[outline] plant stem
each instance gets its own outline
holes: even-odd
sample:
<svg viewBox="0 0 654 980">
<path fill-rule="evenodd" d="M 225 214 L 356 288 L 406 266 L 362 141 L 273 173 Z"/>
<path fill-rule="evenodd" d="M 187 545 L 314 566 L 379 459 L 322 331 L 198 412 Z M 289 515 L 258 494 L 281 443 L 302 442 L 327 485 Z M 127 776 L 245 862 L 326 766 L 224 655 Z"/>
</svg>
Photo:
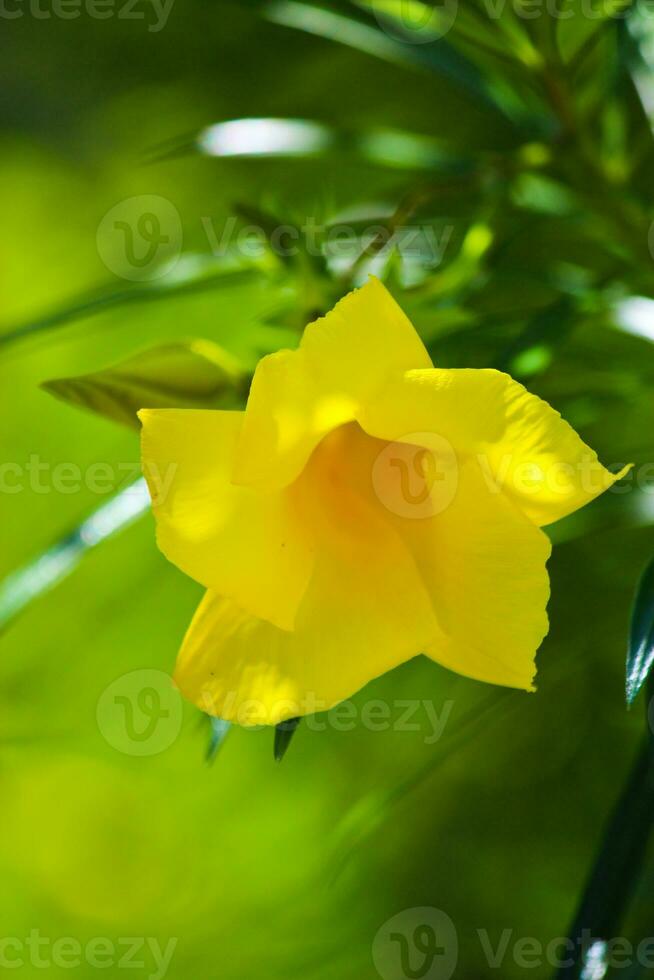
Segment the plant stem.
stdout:
<svg viewBox="0 0 654 980">
<path fill-rule="evenodd" d="M 557 973 L 557 980 L 571 980 L 585 975 L 586 955 L 591 945 L 598 942 L 607 943 L 617 935 L 642 868 L 644 855 L 654 820 L 654 741 L 648 733 L 644 740 L 626 785 L 613 811 L 595 864 L 587 883 L 577 914 L 568 934 L 575 946 L 564 966 Z"/>
</svg>

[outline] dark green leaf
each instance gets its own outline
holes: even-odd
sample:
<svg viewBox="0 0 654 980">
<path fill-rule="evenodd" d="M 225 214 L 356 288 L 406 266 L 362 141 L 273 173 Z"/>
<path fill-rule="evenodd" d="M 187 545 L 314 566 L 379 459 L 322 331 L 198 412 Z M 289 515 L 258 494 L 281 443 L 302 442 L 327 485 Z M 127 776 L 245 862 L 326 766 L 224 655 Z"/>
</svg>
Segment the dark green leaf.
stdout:
<svg viewBox="0 0 654 980">
<path fill-rule="evenodd" d="M 297 728 L 300 723 L 301 719 L 296 717 L 288 720 L 279 724 L 275 727 L 274 742 L 274 755 L 275 761 L 280 762 L 286 753 Z"/>
<path fill-rule="evenodd" d="M 470 95 L 483 101 L 487 107 L 506 117 L 511 118 L 511 110 L 498 97 L 498 93 L 474 64 L 439 37 L 427 43 L 408 43 L 382 27 L 374 16 L 371 21 L 359 19 L 351 5 L 339 4 L 336 11 L 315 2 L 300 3 L 295 0 L 273 0 L 264 5 L 264 15 L 272 22 L 304 31 L 348 46 L 390 63 L 420 71 L 434 71 L 454 81 Z M 383 11 L 389 14 L 390 6 Z"/>
<path fill-rule="evenodd" d="M 577 313 L 575 305 L 570 298 L 565 297 L 541 311 L 528 321 L 523 330 L 515 340 L 498 358 L 496 366 L 520 379 L 532 376 L 548 367 L 558 346 L 565 340 L 574 327 Z"/>
<path fill-rule="evenodd" d="M 80 377 L 49 380 L 41 386 L 58 398 L 134 428 L 138 428 L 137 411 L 142 408 L 186 407 L 205 408 L 233 408 L 242 403 L 248 382 L 247 374 L 223 349 L 211 341 L 197 340 L 189 342 L 164 345 L 142 352 L 114 367 Z"/>
<path fill-rule="evenodd" d="M 646 569 L 640 581 L 632 614 L 626 669 L 626 697 L 628 705 L 632 704 L 649 676 L 654 662 L 654 559 Z"/>
</svg>

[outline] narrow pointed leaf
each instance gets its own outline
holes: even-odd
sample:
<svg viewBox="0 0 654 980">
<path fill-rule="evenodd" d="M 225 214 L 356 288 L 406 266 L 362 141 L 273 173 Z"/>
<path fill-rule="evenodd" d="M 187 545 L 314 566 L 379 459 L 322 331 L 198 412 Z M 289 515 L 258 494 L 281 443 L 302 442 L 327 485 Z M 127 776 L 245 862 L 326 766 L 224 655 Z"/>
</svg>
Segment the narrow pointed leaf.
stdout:
<svg viewBox="0 0 654 980">
<path fill-rule="evenodd" d="M 181 256 L 176 266 L 162 278 L 148 282 L 126 283 L 118 288 L 113 284 L 108 284 L 93 291 L 79 296 L 59 309 L 36 318 L 16 325 L 0 328 L 0 349 L 31 337 L 65 327 L 79 320 L 113 309 L 140 303 L 161 300 L 170 296 L 213 288 L 234 286 L 266 274 L 263 264 L 253 261 L 246 265 L 241 258 L 237 264 L 210 256 L 185 254 Z"/>
<path fill-rule="evenodd" d="M 141 478 L 123 490 L 95 511 L 73 531 L 63 537 L 47 550 L 23 567 L 9 574 L 0 584 L 0 631 L 10 624 L 15 617 L 34 600 L 54 587 L 73 572 L 88 552 L 129 525 L 150 507 L 150 498 L 145 480 Z"/>
<path fill-rule="evenodd" d="M 640 581 L 632 614 L 626 669 L 626 698 L 628 706 L 633 703 L 643 685 L 647 680 L 654 664 L 654 559 L 646 569 Z"/>
<path fill-rule="evenodd" d="M 570 62 L 580 54 L 594 37 L 626 12 L 633 0 L 593 0 L 589 3 L 585 0 L 567 0 L 562 6 L 559 18 L 556 23 L 556 36 L 559 50 L 565 62 Z"/>
<path fill-rule="evenodd" d="M 211 733 L 209 742 L 206 753 L 206 759 L 207 763 L 212 763 L 221 748 L 228 733 L 231 727 L 230 723 L 220 718 L 209 716 L 211 728 Z"/>
<path fill-rule="evenodd" d="M 301 718 L 293 718 L 277 725 L 275 729 L 274 742 L 274 755 L 275 761 L 280 762 L 284 758 L 294 734 L 301 721 Z"/>
<path fill-rule="evenodd" d="M 585 888 L 574 920 L 567 934 L 570 940 L 571 955 L 564 960 L 556 975 L 556 980 L 588 980 L 604 977 L 607 960 L 607 949 L 623 927 L 627 912 L 637 892 L 646 864 L 646 856 L 652 831 L 654 806 L 654 755 L 651 738 L 648 734 L 644 739 L 630 774 L 610 817 Z M 592 937 L 592 944 L 588 946 L 588 937 Z"/>
<path fill-rule="evenodd" d="M 263 15 L 274 23 L 331 40 L 390 63 L 420 71 L 435 71 L 451 79 L 477 99 L 482 99 L 487 106 L 504 115 L 504 109 L 499 107 L 484 77 L 469 61 L 440 39 L 427 44 L 408 44 L 384 31 L 375 19 L 371 22 L 358 19 L 346 3 L 339 5 L 339 9 L 335 11 L 315 2 L 299 2 L 295 0 L 274 0 L 263 5 Z"/>
<path fill-rule="evenodd" d="M 481 15 L 473 8 L 469 9 L 451 0 L 437 5 L 425 3 L 419 0 L 354 0 L 356 6 L 371 12 L 381 24 L 386 24 L 400 40 L 410 43 L 434 43 L 445 37 L 453 42 L 464 41 L 478 49 L 495 55 L 499 58 L 538 67 L 542 59 L 530 41 L 519 19 L 510 17 L 510 7 L 502 18 Z"/>
<path fill-rule="evenodd" d="M 42 387 L 58 398 L 134 428 L 138 428 L 137 411 L 142 408 L 186 407 L 201 408 L 232 408 L 242 403 L 249 377 L 238 363 L 218 345 L 206 340 L 164 345 L 142 352 L 114 367 L 84 376 L 51 380 L 43 383 Z"/>
</svg>

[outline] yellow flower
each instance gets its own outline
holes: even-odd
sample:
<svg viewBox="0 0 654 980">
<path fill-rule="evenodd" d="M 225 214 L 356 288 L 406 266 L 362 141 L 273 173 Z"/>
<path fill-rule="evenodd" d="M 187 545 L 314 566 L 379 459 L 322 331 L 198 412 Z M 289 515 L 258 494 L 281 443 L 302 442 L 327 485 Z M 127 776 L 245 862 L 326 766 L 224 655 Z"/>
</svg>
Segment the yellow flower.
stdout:
<svg viewBox="0 0 654 980">
<path fill-rule="evenodd" d="M 340 301 L 331 313 L 307 327 L 298 350 L 273 353 L 258 364 L 245 412 L 159 409 L 141 411 L 143 465 L 152 497 L 159 547 L 172 562 L 207 588 L 179 653 L 175 678 L 183 694 L 206 712 L 245 724 L 271 724 L 329 707 L 353 694 L 370 680 L 420 653 L 463 675 L 496 684 L 532 690 L 535 653 L 547 631 L 549 541 L 540 527 L 571 513 L 617 480 L 552 408 L 497 370 L 436 369 L 408 319 L 379 281 L 373 279 Z"/>
</svg>

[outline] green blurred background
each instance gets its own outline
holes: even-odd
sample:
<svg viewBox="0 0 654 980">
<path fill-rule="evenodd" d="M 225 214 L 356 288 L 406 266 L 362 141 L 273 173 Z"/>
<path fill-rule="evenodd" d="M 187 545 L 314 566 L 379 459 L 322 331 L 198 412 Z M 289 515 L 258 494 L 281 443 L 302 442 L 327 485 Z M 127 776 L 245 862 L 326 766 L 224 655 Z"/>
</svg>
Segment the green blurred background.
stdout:
<svg viewBox="0 0 654 980">
<path fill-rule="evenodd" d="M 641 569 L 654 553 L 654 361 L 654 261 L 649 249 L 654 143 L 650 121 L 654 16 L 647 9 L 593 8 L 562 1 L 566 17 L 524 17 L 513 2 L 495 19 L 481 1 L 461 3 L 446 34 L 421 4 L 238 4 L 175 0 L 164 27 L 151 31 L 153 12 L 143 0 L 127 16 L 61 18 L 7 3 L 2 14 L 0 131 L 0 386 L 3 463 L 111 464 L 120 491 L 138 461 L 138 438 L 130 429 L 52 398 L 40 383 L 100 370 L 156 344 L 198 338 L 215 340 L 250 369 L 262 353 L 297 342 L 299 328 L 366 274 L 367 261 L 330 263 L 315 255 L 212 256 L 206 221 L 219 233 L 232 214 L 243 224 L 352 223 L 450 231 L 440 264 L 395 253 L 373 261 L 443 366 L 503 366 L 561 411 L 612 469 L 634 460 L 635 477 L 553 531 L 551 631 L 539 654 L 539 693 L 503 695 L 418 658 L 357 694 L 358 721 L 350 731 L 299 729 L 281 766 L 273 762 L 271 732 L 231 730 L 211 766 L 205 761 L 210 725 L 188 704 L 177 732 L 174 699 L 160 751 L 140 756 L 114 737 L 99 702 L 111 683 L 135 670 L 168 672 L 201 590 L 158 554 L 149 513 L 90 552 L 66 580 L 30 604 L 1 636 L 0 937 L 73 937 L 84 947 L 93 937 L 177 939 L 167 978 L 358 980 L 379 976 L 371 958 L 375 936 L 386 921 L 407 908 L 436 907 L 451 917 L 459 937 L 457 977 L 492 975 L 477 930 L 547 941 L 565 934 L 612 803 L 618 795 L 643 728 L 642 705 L 625 712 L 623 679 L 630 604 Z M 180 213 L 184 252 L 196 257 L 161 278 L 134 284 L 106 266 L 95 238 L 104 215 L 122 200 L 159 195 Z M 2 576 L 34 560 L 108 499 L 83 485 L 68 493 L 54 488 L 2 492 Z M 307 154 L 254 157 L 232 145 L 233 159 L 207 152 L 206 127 L 247 116 L 313 120 L 331 129 L 323 148 Z M 447 716 L 443 738 L 430 745 L 431 727 L 421 709 L 418 731 L 370 731 L 359 712 L 369 699 L 428 701 Z M 636 942 L 652 930 L 653 876 L 644 873 L 623 934 Z M 98 969 L 83 962 L 78 967 L 50 966 L 51 974 L 93 977 Z M 525 974 L 509 947 L 500 972 L 507 979 Z M 157 974 L 148 950 L 136 954 L 136 976 Z M 100 308 L 91 315 L 68 315 L 89 298 Z M 43 973 L 25 952 L 20 976 Z M 535 978 L 554 972 L 545 962 L 528 971 Z"/>
</svg>

